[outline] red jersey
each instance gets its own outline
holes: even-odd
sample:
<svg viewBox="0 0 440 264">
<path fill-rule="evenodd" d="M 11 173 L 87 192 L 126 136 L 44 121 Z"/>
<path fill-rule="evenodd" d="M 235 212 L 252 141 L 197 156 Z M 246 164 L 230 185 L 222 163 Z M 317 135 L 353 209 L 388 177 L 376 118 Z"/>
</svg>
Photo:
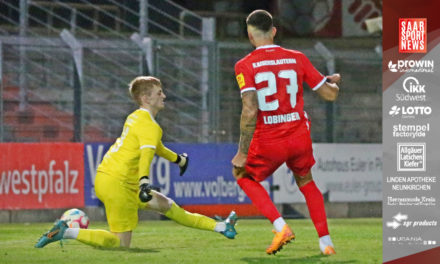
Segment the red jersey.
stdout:
<svg viewBox="0 0 440 264">
<path fill-rule="evenodd" d="M 298 51 L 286 49 L 276 45 L 266 45 L 258 48 L 236 63 L 235 68 L 236 77 L 241 93 L 252 90 L 256 90 L 258 99 L 259 109 L 257 118 L 256 129 L 254 133 L 253 140 L 257 140 L 263 136 L 264 139 L 279 138 L 307 131 L 308 127 L 308 123 L 307 116 L 303 109 L 304 104 L 303 97 L 303 80 L 314 90 L 318 89 L 327 79 L 315 68 L 304 54 Z"/>
</svg>

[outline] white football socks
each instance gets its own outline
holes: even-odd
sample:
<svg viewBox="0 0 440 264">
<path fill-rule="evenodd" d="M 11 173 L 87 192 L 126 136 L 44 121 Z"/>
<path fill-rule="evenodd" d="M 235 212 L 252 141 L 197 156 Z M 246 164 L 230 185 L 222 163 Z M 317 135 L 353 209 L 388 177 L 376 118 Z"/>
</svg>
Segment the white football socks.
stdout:
<svg viewBox="0 0 440 264">
<path fill-rule="evenodd" d="M 214 230 L 216 232 L 224 232 L 226 229 L 226 223 L 224 222 L 217 222 L 215 227 Z"/>
<path fill-rule="evenodd" d="M 63 236 L 64 239 L 76 239 L 78 236 L 80 229 L 81 228 L 67 228 Z"/>
<path fill-rule="evenodd" d="M 326 247 L 328 246 L 332 246 L 334 249 L 334 246 L 331 240 L 330 235 L 327 235 L 319 238 L 319 243 L 320 249 L 323 253 L 324 252 Z"/>
<path fill-rule="evenodd" d="M 281 217 L 277 218 L 273 223 L 273 225 L 275 229 L 277 232 L 281 232 L 283 228 L 286 224 L 285 220 Z"/>
</svg>

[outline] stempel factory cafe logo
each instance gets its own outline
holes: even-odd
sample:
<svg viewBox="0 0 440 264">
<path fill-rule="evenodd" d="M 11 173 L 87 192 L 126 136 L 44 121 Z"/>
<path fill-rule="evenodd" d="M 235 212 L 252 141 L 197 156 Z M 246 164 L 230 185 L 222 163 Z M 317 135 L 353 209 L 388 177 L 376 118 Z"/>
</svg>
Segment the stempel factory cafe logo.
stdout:
<svg viewBox="0 0 440 264">
<path fill-rule="evenodd" d="M 427 53 L 427 18 L 399 18 L 399 53 Z"/>
<path fill-rule="evenodd" d="M 414 139 L 419 138 L 425 138 L 430 130 L 430 123 L 428 123 L 421 125 L 403 124 L 399 124 L 393 125 L 393 137 L 396 138 L 410 138 Z"/>
</svg>

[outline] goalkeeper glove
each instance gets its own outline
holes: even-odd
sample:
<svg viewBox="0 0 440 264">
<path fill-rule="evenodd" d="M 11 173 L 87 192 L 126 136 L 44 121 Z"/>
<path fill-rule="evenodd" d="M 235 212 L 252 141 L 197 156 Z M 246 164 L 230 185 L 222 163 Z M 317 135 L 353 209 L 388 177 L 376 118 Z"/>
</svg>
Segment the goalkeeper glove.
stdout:
<svg viewBox="0 0 440 264">
<path fill-rule="evenodd" d="M 153 198 L 150 192 L 151 192 L 152 189 L 149 183 L 149 180 L 147 176 L 145 176 L 141 178 L 139 182 L 139 199 L 143 202 L 145 203 L 150 201 Z"/>
<path fill-rule="evenodd" d="M 178 154 L 177 156 L 177 160 L 174 162 L 179 165 L 180 169 L 180 176 L 182 176 L 185 172 L 187 168 L 189 160 L 187 153 L 182 153 L 184 154 Z"/>
</svg>

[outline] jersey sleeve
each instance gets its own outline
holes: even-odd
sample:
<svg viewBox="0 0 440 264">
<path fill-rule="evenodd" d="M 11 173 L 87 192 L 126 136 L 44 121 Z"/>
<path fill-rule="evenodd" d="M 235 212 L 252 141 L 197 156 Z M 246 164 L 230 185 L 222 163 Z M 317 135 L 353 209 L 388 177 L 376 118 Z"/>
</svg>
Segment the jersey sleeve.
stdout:
<svg viewBox="0 0 440 264">
<path fill-rule="evenodd" d="M 161 132 L 159 127 L 152 124 L 144 123 L 138 125 L 135 130 L 137 132 L 135 132 L 139 142 L 139 146 L 141 150 L 145 148 L 150 148 L 156 150 L 157 146 L 159 143 L 161 139 Z"/>
<path fill-rule="evenodd" d="M 139 179 L 144 176 L 149 176 L 150 167 L 155 154 L 155 150 L 151 148 L 143 148 L 145 149 L 141 149 L 140 159 L 139 160 L 139 164 L 138 179 Z"/>
<path fill-rule="evenodd" d="M 136 128 L 136 135 L 138 139 L 139 143 L 140 153 L 139 163 L 138 178 L 149 175 L 149 173 L 151 162 L 157 149 L 157 147 L 161 139 L 161 132 L 159 127 L 153 124 L 145 123 L 140 123 Z"/>
<path fill-rule="evenodd" d="M 313 65 L 307 57 L 303 54 L 302 55 L 302 59 L 304 70 L 304 79 L 306 83 L 310 86 L 313 91 L 315 91 L 325 83 L 326 79 Z"/>
<path fill-rule="evenodd" d="M 247 91 L 256 90 L 256 87 L 254 82 L 254 78 L 251 71 L 249 69 L 246 65 L 244 61 L 240 61 L 236 63 L 235 68 L 235 73 L 237 82 L 240 89 L 241 94 Z"/>
<path fill-rule="evenodd" d="M 163 145 L 164 144 L 160 141 L 158 145 L 156 150 L 156 154 L 172 162 L 175 162 L 177 158 L 177 154 Z"/>
</svg>

